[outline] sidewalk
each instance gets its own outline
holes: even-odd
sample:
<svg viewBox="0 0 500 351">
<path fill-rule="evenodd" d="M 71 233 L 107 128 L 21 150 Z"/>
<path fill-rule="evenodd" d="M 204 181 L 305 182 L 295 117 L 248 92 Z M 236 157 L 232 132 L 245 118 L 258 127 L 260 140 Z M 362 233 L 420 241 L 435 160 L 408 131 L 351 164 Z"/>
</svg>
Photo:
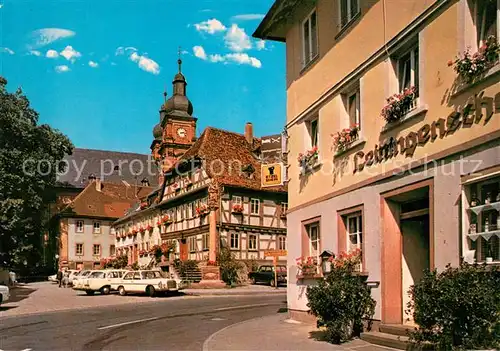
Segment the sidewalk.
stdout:
<svg viewBox="0 0 500 351">
<path fill-rule="evenodd" d="M 305 324 L 300 324 L 287 321 L 287 314 L 278 314 L 254 319 L 231 325 L 213 334 L 204 342 L 203 351 L 242 350 L 311 350 L 324 351 L 347 350 L 370 351 L 386 351 L 391 349 L 373 345 L 358 339 L 342 345 L 333 345 L 323 341 L 317 341 L 313 337 L 317 335 L 317 329 L 313 326 Z"/>
<path fill-rule="evenodd" d="M 273 295 L 278 294 L 286 294 L 286 287 L 279 287 L 278 289 L 263 285 L 249 285 L 232 288 L 210 289 L 186 289 L 181 291 L 187 295 L 226 295 L 264 295 L 269 294 Z"/>
</svg>

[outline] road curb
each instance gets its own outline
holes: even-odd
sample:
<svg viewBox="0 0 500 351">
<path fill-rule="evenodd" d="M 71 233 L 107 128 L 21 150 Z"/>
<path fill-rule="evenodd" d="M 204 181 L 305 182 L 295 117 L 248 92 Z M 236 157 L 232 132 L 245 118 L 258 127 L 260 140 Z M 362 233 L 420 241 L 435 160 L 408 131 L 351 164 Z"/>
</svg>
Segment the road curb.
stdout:
<svg viewBox="0 0 500 351">
<path fill-rule="evenodd" d="M 229 293 L 223 292 L 219 293 L 213 292 L 204 293 L 194 292 L 184 292 L 185 297 L 186 296 L 201 296 L 199 297 L 206 296 L 250 296 L 248 295 L 255 296 L 267 296 L 286 295 L 286 291 L 282 291 L 284 292 L 241 292 Z"/>
</svg>

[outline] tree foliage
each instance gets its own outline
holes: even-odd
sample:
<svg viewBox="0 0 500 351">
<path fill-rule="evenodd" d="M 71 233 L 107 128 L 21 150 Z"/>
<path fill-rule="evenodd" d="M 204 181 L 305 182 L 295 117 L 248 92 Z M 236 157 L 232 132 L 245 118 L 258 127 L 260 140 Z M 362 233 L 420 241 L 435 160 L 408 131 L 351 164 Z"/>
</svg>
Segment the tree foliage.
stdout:
<svg viewBox="0 0 500 351">
<path fill-rule="evenodd" d="M 223 246 L 220 250 L 217 256 L 217 263 L 220 268 L 221 278 L 228 286 L 239 283 L 239 272 L 242 268 L 241 263 L 237 261 L 234 255 L 229 248 Z"/>
<path fill-rule="evenodd" d="M 64 170 L 65 164 L 60 162 L 66 154 L 71 154 L 73 146 L 67 137 L 58 131 L 45 124 L 38 125 L 38 113 L 31 107 L 28 99 L 19 88 L 14 94 L 6 90 L 7 81 L 0 75 L 0 265 L 18 269 L 23 272 L 39 270 L 42 260 L 43 235 L 48 221 L 48 205 L 53 199 L 53 190 L 56 180 L 56 173 Z"/>
<path fill-rule="evenodd" d="M 410 338 L 417 343 L 427 342 L 433 344 L 438 350 L 465 349 L 500 349 L 500 270 L 496 267 L 463 264 L 457 268 L 447 266 L 443 272 L 427 271 L 420 282 L 411 287 L 410 292 L 412 299 L 408 305 L 409 311 L 413 310 L 414 320 L 420 327 L 410 334 Z"/>
</svg>

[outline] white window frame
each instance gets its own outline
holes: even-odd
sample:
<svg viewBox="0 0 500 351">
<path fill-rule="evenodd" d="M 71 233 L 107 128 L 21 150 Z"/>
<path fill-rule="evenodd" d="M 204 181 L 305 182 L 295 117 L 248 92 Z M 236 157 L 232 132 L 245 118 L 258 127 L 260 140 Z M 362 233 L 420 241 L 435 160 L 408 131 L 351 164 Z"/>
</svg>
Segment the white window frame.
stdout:
<svg viewBox="0 0 500 351">
<path fill-rule="evenodd" d="M 197 240 L 196 236 L 193 236 L 189 237 L 189 252 L 191 253 L 195 253 L 197 250 Z"/>
<path fill-rule="evenodd" d="M 100 234 L 101 232 L 101 223 L 99 221 L 95 221 L 94 223 L 93 221 L 93 233 L 96 234 Z"/>
<path fill-rule="evenodd" d="M 208 251 L 209 249 L 209 234 L 203 234 L 202 239 L 202 250 L 204 251 Z"/>
<path fill-rule="evenodd" d="M 260 199 L 256 199 L 252 198 L 250 200 L 250 214 L 255 215 L 260 215 Z M 254 211 L 255 209 L 256 211 L 256 212 Z"/>
<path fill-rule="evenodd" d="M 319 42 L 318 37 L 319 39 L 318 30 L 318 16 L 315 7 L 309 14 L 301 23 L 302 49 L 302 63 L 303 67 L 305 67 L 316 58 L 319 54 Z M 313 14 L 315 14 L 316 20 L 316 29 L 315 33 L 316 39 L 316 43 L 315 54 L 313 54 L 313 39 L 311 21 Z M 304 26 L 307 22 L 307 26 L 309 34 L 308 45 L 309 43 L 309 51 L 310 52 L 306 53 L 306 41 L 304 29 Z"/>
<path fill-rule="evenodd" d="M 230 235 L 230 249 L 236 250 L 240 248 L 240 234 L 236 232 L 231 232 Z M 238 245 L 233 245 L 233 243 L 235 243 Z"/>
<path fill-rule="evenodd" d="M 257 251 L 258 249 L 258 239 L 256 234 L 249 234 L 248 237 L 248 250 L 251 251 Z M 250 245 L 250 244 L 252 241 L 252 239 L 254 239 L 253 241 L 254 245 Z"/>
<path fill-rule="evenodd" d="M 484 41 L 487 37 L 486 33 L 482 33 L 483 29 L 478 27 L 479 14 L 478 11 L 478 1 L 485 1 L 483 0 L 474 0 L 473 3 L 473 9 L 470 10 L 473 16 L 473 22 L 475 31 L 474 36 L 474 44 L 477 45 L 476 50 L 484 43 Z M 496 21 L 496 36 L 497 40 L 500 40 L 500 0 L 497 0 Z M 482 24 L 481 25 L 482 28 Z"/>
<path fill-rule="evenodd" d="M 83 256 L 84 254 L 84 244 L 82 243 L 76 243 L 75 246 L 75 255 L 78 256 Z M 81 252 L 79 249 L 78 251 L 79 245 L 81 248 Z"/>
<path fill-rule="evenodd" d="M 340 29 L 342 29 L 348 26 L 355 17 L 359 14 L 360 10 L 360 0 L 356 0 L 357 2 L 357 11 L 353 14 L 351 7 L 351 0 L 346 0 L 347 4 L 347 8 L 346 19 L 345 23 L 342 22 L 343 17 L 342 10 L 342 0 L 338 0 L 338 5 L 339 21 Z"/>
<path fill-rule="evenodd" d="M 414 45 L 400 54 L 397 58 L 397 70 L 396 75 L 398 83 L 398 92 L 402 92 L 405 88 L 403 85 L 405 81 L 403 81 L 405 74 L 401 74 L 401 67 L 403 57 L 409 54 L 410 56 L 410 86 L 413 86 L 417 88 L 417 98 L 418 100 L 420 86 L 419 82 L 420 68 L 419 62 L 420 55 L 420 51 L 418 43 Z M 418 54 L 417 60 L 414 53 Z"/>
<path fill-rule="evenodd" d="M 306 227 L 309 244 L 309 256 L 312 257 L 316 258 L 318 265 L 321 261 L 320 262 L 321 246 L 321 240 L 320 223 L 318 222 L 313 222 L 315 223 L 308 224 Z M 317 233 L 316 240 L 312 240 L 312 228 L 317 228 Z M 313 243 L 317 243 L 317 250 L 316 255 L 313 254 Z"/>
<path fill-rule="evenodd" d="M 242 198 L 243 197 L 234 195 L 232 197 L 232 204 L 233 206 L 237 205 L 241 205 L 242 207 L 243 203 Z"/>
<path fill-rule="evenodd" d="M 286 236 L 278 236 L 278 250 L 286 250 Z"/>
<path fill-rule="evenodd" d="M 306 126 L 307 124 L 307 129 L 309 138 L 309 142 L 310 148 L 312 148 L 316 146 L 319 147 L 320 142 L 319 123 L 319 116 L 317 116 L 307 121 Z M 314 131 L 313 128 L 313 124 L 316 124 L 316 128 Z"/>
<path fill-rule="evenodd" d="M 75 227 L 75 232 L 78 233 L 83 233 L 84 231 L 84 221 L 82 220 L 78 220 L 77 222 L 76 220 Z M 81 223 L 81 227 L 80 225 Z"/>
<path fill-rule="evenodd" d="M 358 129 L 361 130 L 361 121 L 360 98 L 360 89 L 359 85 L 345 94 L 346 104 L 345 102 L 346 112 L 348 117 L 349 123 L 349 129 L 354 124 L 358 124 Z M 351 97 L 352 97 L 355 96 L 355 114 L 354 118 L 351 114 Z M 355 120 L 352 120 L 352 116 L 354 119 Z"/>
<path fill-rule="evenodd" d="M 93 244 L 93 248 L 92 250 L 93 256 L 101 256 L 101 245 L 99 244 Z M 96 247 L 100 248 L 98 249 L 98 253 L 96 253 Z"/>
<path fill-rule="evenodd" d="M 281 202 L 281 214 L 286 214 L 288 210 L 288 202 Z"/>
</svg>

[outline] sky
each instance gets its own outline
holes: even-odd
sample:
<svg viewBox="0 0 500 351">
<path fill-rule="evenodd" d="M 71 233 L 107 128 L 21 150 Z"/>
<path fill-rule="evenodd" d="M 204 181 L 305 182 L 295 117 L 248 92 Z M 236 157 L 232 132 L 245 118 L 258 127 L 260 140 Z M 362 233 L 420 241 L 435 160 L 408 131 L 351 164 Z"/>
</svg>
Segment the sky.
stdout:
<svg viewBox="0 0 500 351">
<path fill-rule="evenodd" d="M 180 46 L 183 63 L 182 70 L 188 82 L 187 94 L 194 107 L 194 116 L 198 118 L 197 129 L 198 136 L 208 126 L 244 133 L 245 122 L 253 122 L 255 136 L 281 133 L 286 117 L 285 66 L 285 48 L 283 43 L 264 41 L 250 37 L 274 0 L 8 0 L 0 0 L 0 74 L 8 80 L 9 92 L 21 87 L 31 102 L 33 108 L 40 113 L 40 123 L 46 123 L 66 134 L 76 147 L 130 152 L 149 153 L 152 140 L 152 129 L 159 121 L 159 109 L 163 101 L 163 93 L 165 88 L 169 97 L 172 93 L 172 80 L 177 71 L 177 60 Z"/>
</svg>

